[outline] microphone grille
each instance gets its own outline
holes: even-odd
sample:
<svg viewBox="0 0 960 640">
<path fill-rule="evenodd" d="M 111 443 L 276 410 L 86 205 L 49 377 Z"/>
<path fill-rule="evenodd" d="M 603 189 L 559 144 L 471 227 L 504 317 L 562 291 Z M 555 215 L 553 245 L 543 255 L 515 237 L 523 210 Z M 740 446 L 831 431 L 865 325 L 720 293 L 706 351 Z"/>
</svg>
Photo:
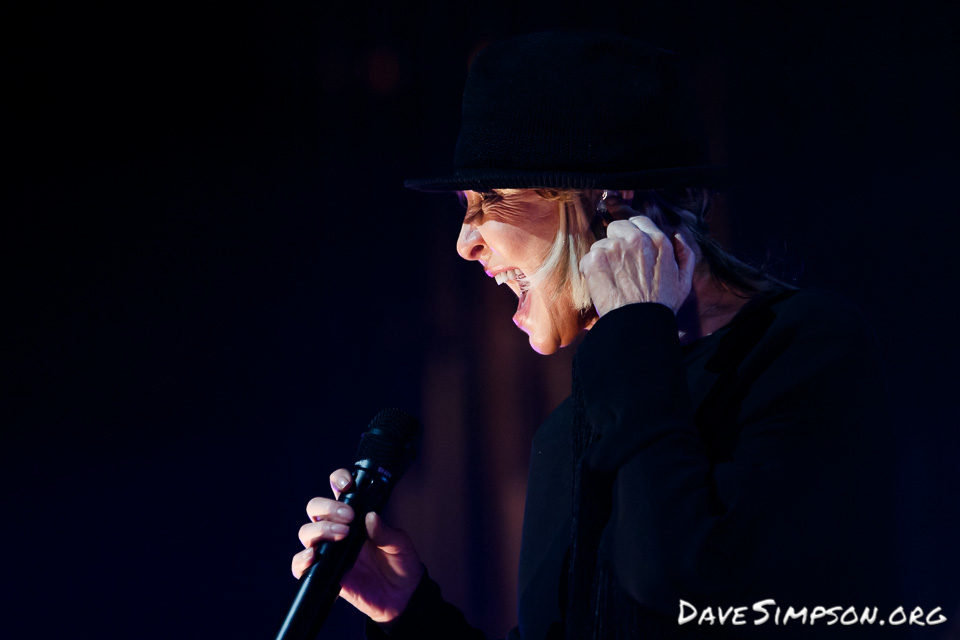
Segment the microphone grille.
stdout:
<svg viewBox="0 0 960 640">
<path fill-rule="evenodd" d="M 397 478 L 404 473 L 415 457 L 422 428 L 418 420 L 406 412 L 396 408 L 386 408 L 377 413 L 371 421 L 366 432 L 362 435 L 357 455 L 357 460 L 369 459 L 379 466 L 384 468 Z"/>
</svg>

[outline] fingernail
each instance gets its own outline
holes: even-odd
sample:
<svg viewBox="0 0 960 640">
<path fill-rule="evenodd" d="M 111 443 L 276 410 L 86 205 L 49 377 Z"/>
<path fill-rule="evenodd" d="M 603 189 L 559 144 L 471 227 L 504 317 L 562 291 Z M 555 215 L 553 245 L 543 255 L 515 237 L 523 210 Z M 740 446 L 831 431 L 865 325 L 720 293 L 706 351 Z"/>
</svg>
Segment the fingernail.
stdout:
<svg viewBox="0 0 960 640">
<path fill-rule="evenodd" d="M 345 487 L 349 484 L 349 479 L 341 477 L 338 477 L 335 481 L 336 484 L 339 489 L 343 489 Z"/>
<path fill-rule="evenodd" d="M 346 518 L 351 516 L 351 512 L 350 508 L 346 507 L 339 507 L 336 512 L 338 516 Z"/>
<path fill-rule="evenodd" d="M 307 547 L 304 553 L 305 557 L 309 558 L 313 556 L 314 552 L 314 548 L 311 546 L 312 547 Z"/>
<path fill-rule="evenodd" d="M 341 524 L 332 524 L 330 527 L 331 532 L 339 534 L 345 534 L 349 532 L 349 527 L 345 525 Z"/>
</svg>

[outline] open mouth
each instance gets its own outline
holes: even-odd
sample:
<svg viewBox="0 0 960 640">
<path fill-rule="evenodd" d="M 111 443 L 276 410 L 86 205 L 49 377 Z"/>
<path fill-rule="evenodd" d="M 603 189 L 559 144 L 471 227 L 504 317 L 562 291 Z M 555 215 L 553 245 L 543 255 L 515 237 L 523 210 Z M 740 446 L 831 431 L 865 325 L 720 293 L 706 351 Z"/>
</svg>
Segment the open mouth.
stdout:
<svg viewBox="0 0 960 640">
<path fill-rule="evenodd" d="M 515 289 L 515 293 L 519 296 L 530 287 L 529 282 L 521 270 L 516 268 L 512 268 L 499 273 L 494 276 L 497 284 L 501 285 L 505 283 L 509 285 L 516 285 L 509 288 Z"/>
<path fill-rule="evenodd" d="M 498 285 L 507 284 L 514 292 L 518 297 L 518 306 L 513 318 L 515 325 L 522 329 L 528 314 L 528 307 L 530 283 L 523 272 L 516 268 L 511 268 L 499 273 L 494 276 Z"/>
</svg>

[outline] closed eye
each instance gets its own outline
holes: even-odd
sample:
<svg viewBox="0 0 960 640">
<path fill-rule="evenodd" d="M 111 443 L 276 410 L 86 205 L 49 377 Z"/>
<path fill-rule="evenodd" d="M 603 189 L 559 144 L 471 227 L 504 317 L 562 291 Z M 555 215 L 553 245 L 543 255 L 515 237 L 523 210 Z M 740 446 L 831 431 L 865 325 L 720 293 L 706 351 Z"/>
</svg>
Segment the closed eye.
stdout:
<svg viewBox="0 0 960 640">
<path fill-rule="evenodd" d="M 470 224 L 475 222 L 482 217 L 483 213 L 482 208 L 478 205 L 467 208 L 467 210 L 463 222 L 465 224 Z"/>
<path fill-rule="evenodd" d="M 502 196 L 492 191 L 478 192 L 480 198 L 479 202 L 472 206 L 468 206 L 464 221 L 465 225 L 471 223 L 482 217 L 485 212 L 485 208 L 502 200 Z"/>
</svg>

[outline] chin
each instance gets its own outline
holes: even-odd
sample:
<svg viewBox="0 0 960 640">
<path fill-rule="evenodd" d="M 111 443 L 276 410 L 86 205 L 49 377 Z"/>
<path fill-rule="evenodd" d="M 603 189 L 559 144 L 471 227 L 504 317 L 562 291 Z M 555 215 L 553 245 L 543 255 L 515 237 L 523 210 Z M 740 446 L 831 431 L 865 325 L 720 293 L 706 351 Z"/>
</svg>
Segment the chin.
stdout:
<svg viewBox="0 0 960 640">
<path fill-rule="evenodd" d="M 540 355 L 550 355 L 556 352 L 559 348 L 557 344 L 553 342 L 537 342 L 532 339 L 530 341 L 531 348 Z"/>
<path fill-rule="evenodd" d="M 555 353 L 561 348 L 566 347 L 574 342 L 579 334 L 585 327 L 573 323 L 568 326 L 560 327 L 554 327 L 542 332 L 530 332 L 522 328 L 528 335 L 529 344 L 533 350 L 542 355 L 549 355 Z"/>
<path fill-rule="evenodd" d="M 537 342 L 532 339 L 530 341 L 531 348 L 540 355 L 551 355 L 557 351 L 558 347 L 555 343 Z"/>
<path fill-rule="evenodd" d="M 569 301 L 565 299 L 551 310 L 538 298 L 532 314 L 516 325 L 528 335 L 529 343 L 532 349 L 542 355 L 550 355 L 567 346 L 575 341 L 581 330 L 585 328 L 585 320 Z"/>
<path fill-rule="evenodd" d="M 534 351 L 541 355 L 549 355 L 554 353 L 560 348 L 567 345 L 561 343 L 560 339 L 556 336 L 546 336 L 531 334 L 529 336 L 529 344 Z"/>
</svg>

